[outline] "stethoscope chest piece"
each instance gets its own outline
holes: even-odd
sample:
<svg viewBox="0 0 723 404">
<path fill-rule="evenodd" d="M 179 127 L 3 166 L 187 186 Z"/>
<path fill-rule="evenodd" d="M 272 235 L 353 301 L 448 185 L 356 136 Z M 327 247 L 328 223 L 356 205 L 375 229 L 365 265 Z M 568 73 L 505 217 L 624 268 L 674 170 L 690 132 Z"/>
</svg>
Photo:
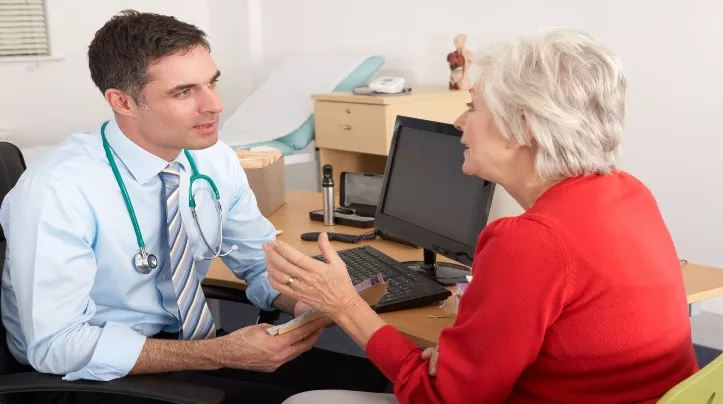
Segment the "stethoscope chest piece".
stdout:
<svg viewBox="0 0 723 404">
<path fill-rule="evenodd" d="M 152 254 L 149 254 L 142 250 L 134 256 L 134 264 L 137 272 L 144 274 L 148 274 L 157 267 L 158 263 L 156 256 Z"/>
</svg>

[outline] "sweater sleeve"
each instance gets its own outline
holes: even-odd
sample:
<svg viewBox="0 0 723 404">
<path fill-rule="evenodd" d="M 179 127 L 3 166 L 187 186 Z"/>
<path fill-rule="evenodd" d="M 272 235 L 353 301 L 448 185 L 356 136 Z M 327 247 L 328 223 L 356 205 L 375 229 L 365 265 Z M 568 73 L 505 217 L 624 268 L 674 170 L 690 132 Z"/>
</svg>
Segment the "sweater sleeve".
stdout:
<svg viewBox="0 0 723 404">
<path fill-rule="evenodd" d="M 443 331 L 439 341 L 439 357 L 436 377 L 428 376 L 428 362 L 420 359 L 423 351 L 390 326 L 383 327 L 372 336 L 366 348 L 367 355 L 395 385 L 395 395 L 401 403 L 462 403 L 471 402 L 500 403 L 506 400 L 524 369 L 535 360 L 543 343 L 546 331 L 559 315 L 564 305 L 567 286 L 570 278 L 569 267 L 564 249 L 557 235 L 544 224 L 523 216 L 515 218 L 502 219 L 488 225 L 480 236 L 473 266 L 473 280 L 461 300 L 457 318 L 453 326 Z"/>
</svg>

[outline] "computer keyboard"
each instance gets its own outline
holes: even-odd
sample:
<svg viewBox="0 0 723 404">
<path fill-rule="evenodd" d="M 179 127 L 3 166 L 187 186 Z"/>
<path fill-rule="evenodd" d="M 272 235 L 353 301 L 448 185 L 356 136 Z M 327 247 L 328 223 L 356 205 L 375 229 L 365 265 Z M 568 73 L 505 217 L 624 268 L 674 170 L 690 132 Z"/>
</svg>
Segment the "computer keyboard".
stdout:
<svg viewBox="0 0 723 404">
<path fill-rule="evenodd" d="M 362 246 L 338 251 L 339 256 L 345 263 L 353 283 L 357 284 L 381 272 L 388 284 L 387 292 L 378 303 L 371 307 L 378 313 L 417 307 L 441 301 L 451 296 L 451 292 L 442 286 L 418 273 L 409 269 L 404 265 L 370 246 Z M 323 261 L 323 257 L 320 255 L 313 258 Z"/>
</svg>

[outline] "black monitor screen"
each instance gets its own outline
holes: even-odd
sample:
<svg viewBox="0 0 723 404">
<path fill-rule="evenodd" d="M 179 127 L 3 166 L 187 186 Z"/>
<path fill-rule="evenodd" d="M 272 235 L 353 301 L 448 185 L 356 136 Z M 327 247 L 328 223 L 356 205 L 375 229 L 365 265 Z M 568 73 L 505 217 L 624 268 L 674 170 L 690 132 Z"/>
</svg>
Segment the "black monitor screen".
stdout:
<svg viewBox="0 0 723 404">
<path fill-rule="evenodd" d="M 384 189 L 377 220 L 377 227 L 421 247 L 441 253 L 459 261 L 469 263 L 467 259 L 458 259 L 461 252 L 471 260 L 479 233 L 486 224 L 492 197 L 493 185 L 477 177 L 464 174 L 462 170 L 465 149 L 460 141 L 461 133 L 451 125 L 400 117 L 386 170 Z"/>
<path fill-rule="evenodd" d="M 457 139 L 413 128 L 401 128 L 397 145 L 399 149 L 396 155 L 389 182 L 389 189 L 384 206 L 385 213 L 455 240 L 468 244 L 475 244 L 479 229 L 470 217 L 480 206 L 478 198 L 480 182 L 479 178 L 465 175 L 461 172 L 464 148 Z"/>
</svg>

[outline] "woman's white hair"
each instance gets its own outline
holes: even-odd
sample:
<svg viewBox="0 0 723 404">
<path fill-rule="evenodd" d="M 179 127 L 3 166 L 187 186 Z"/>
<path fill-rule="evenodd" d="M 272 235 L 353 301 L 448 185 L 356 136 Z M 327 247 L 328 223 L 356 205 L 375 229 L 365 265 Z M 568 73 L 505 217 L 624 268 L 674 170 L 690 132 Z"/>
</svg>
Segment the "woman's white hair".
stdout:
<svg viewBox="0 0 723 404">
<path fill-rule="evenodd" d="M 497 128 L 505 138 L 515 140 L 520 144 L 536 148 L 536 174 L 542 179 L 559 179 L 589 174 L 608 174 L 614 169 L 620 151 L 625 111 L 626 81 L 620 61 L 609 49 L 597 43 L 585 33 L 563 29 L 544 29 L 535 35 L 501 47 L 479 58 L 481 75 L 479 84 L 486 103 L 493 115 Z"/>
</svg>

